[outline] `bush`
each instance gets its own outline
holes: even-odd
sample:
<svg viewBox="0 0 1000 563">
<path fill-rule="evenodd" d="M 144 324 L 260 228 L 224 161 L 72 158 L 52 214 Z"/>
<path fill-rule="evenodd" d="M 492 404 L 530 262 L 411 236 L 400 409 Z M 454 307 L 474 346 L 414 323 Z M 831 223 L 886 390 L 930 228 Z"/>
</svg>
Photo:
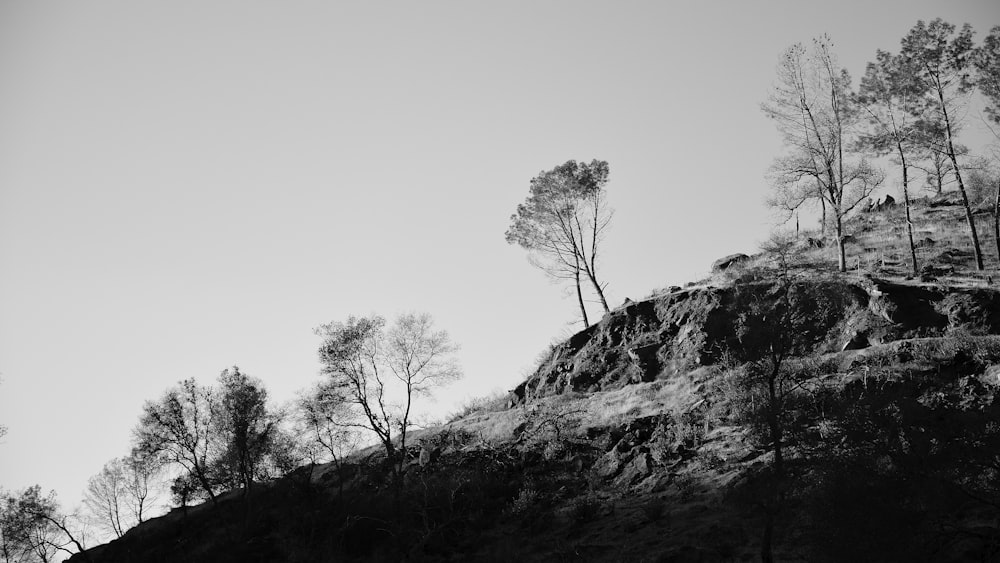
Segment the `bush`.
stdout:
<svg viewBox="0 0 1000 563">
<path fill-rule="evenodd" d="M 448 416 L 448 422 L 454 422 L 465 418 L 471 415 L 480 413 L 497 412 L 505 410 L 508 399 L 508 393 L 497 391 L 485 396 L 472 398 L 463 403 L 455 412 Z"/>
</svg>

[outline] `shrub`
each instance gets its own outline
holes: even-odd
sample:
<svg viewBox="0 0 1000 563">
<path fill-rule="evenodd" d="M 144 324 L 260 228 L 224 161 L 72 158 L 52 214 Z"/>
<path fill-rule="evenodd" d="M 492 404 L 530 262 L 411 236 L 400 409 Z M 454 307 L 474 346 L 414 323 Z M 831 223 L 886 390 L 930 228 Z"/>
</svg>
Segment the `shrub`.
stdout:
<svg viewBox="0 0 1000 563">
<path fill-rule="evenodd" d="M 507 511 L 512 515 L 517 516 L 522 516 L 536 509 L 540 502 L 540 495 L 537 489 L 527 484 L 520 490 L 515 498 L 511 502 Z"/>
</svg>

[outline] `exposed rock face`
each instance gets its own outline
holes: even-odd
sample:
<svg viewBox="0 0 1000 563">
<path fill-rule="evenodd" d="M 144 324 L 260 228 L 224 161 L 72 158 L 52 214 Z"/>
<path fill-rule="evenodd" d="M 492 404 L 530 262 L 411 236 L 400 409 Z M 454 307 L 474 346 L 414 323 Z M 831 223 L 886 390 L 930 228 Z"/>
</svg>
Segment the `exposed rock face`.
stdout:
<svg viewBox="0 0 1000 563">
<path fill-rule="evenodd" d="M 712 272 L 717 272 L 724 271 L 736 264 L 740 263 L 749 259 L 749 258 L 746 254 L 738 253 L 739 254 L 734 254 L 723 257 L 713 262 L 712 267 Z"/>
<path fill-rule="evenodd" d="M 571 391 L 591 391 L 615 389 L 625 385 L 667 377 L 700 365 L 712 365 L 737 344 L 736 331 L 739 319 L 755 301 L 777 298 L 779 281 L 724 287 L 693 288 L 626 305 L 553 349 L 551 354 L 526 381 L 512 391 L 511 404 L 520 404 L 531 399 Z M 939 336 L 958 329 L 977 334 L 1000 334 L 1000 292 L 989 288 L 961 289 L 897 284 L 878 280 L 850 278 L 832 278 L 793 281 L 799 295 L 795 306 L 815 322 L 803 339 L 802 353 L 834 352 L 914 337 Z M 827 313 L 822 316 L 815 313 L 821 301 Z"/>
</svg>

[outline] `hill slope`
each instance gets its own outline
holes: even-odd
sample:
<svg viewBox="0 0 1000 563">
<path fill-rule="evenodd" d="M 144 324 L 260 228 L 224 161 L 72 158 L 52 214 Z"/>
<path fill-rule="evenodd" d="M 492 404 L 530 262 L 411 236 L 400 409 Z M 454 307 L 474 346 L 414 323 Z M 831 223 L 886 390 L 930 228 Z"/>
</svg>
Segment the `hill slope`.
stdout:
<svg viewBox="0 0 1000 563">
<path fill-rule="evenodd" d="M 388 484 L 378 452 L 356 456 L 341 468 L 328 465 L 302 469 L 243 498 L 235 492 L 215 507 L 205 505 L 142 524 L 118 540 L 73 557 L 70 561 L 757 561 L 768 533 L 778 561 L 990 561 L 1000 558 L 1000 294 L 984 275 L 968 270 L 968 256 L 948 245 L 960 243 L 960 225 L 926 206 L 919 213 L 936 218 L 940 244 L 923 279 L 906 279 L 907 264 L 895 260 L 900 243 L 883 233 L 896 227 L 890 214 L 870 214 L 855 221 L 855 257 L 880 254 L 878 264 L 838 275 L 823 265 L 828 250 L 796 242 L 787 253 L 763 253 L 690 288 L 675 288 L 626 305 L 559 345 L 505 402 L 418 434 L 401 491 Z M 777 395 L 768 395 L 767 373 L 777 373 Z M 420 464 L 420 448 L 432 454 Z"/>
</svg>

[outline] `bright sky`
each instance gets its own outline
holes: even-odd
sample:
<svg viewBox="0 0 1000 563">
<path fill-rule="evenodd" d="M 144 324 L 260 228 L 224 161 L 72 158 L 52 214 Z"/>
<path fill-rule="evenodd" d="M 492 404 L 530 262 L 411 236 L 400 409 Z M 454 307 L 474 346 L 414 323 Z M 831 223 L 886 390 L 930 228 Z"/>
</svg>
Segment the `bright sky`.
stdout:
<svg viewBox="0 0 1000 563">
<path fill-rule="evenodd" d="M 0 3 L 0 421 L 10 432 L 0 443 L 0 485 L 10 490 L 38 483 L 72 507 L 81 497 L 87 478 L 113 457 L 124 455 L 143 403 L 192 375 L 207 384 L 232 364 L 263 380 L 278 403 L 318 380 L 316 325 L 356 314 L 426 311 L 461 344 L 465 377 L 425 411 L 441 417 L 465 399 L 516 386 L 548 343 L 569 333 L 577 309 L 571 295 L 528 264 L 524 251 L 505 243 L 504 232 L 532 177 L 569 159 L 610 161 L 609 202 L 617 211 L 603 249 L 603 274 L 612 304 L 705 276 L 713 259 L 729 253 L 754 251 L 773 225 L 762 203 L 768 189 L 762 175 L 780 148 L 778 135 L 760 111 L 782 49 L 825 32 L 833 37 L 840 60 L 858 79 L 877 48 L 892 49 L 920 18 L 973 23 L 980 39 L 1000 18 L 997 1 L 703 2 L 449 2 L 69 1 L 11 0 Z"/>
</svg>

